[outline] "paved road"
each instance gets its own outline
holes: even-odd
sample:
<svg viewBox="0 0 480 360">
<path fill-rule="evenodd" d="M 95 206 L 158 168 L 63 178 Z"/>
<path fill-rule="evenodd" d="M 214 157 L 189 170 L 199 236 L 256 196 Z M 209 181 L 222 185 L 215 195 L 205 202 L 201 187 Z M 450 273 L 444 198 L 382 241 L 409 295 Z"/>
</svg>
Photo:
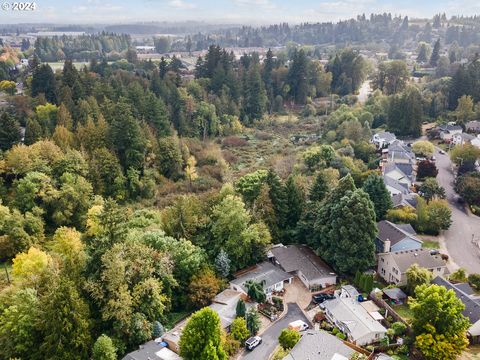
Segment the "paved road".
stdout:
<svg viewBox="0 0 480 360">
<path fill-rule="evenodd" d="M 476 240 L 480 240 L 480 218 L 469 214 L 463 205 L 459 204 L 457 200 L 458 196 L 453 189 L 454 185 L 454 176 L 451 169 L 452 164 L 448 154 L 443 155 L 439 153 L 437 148 L 436 155 L 437 161 L 436 161 L 439 172 L 437 179 L 440 184 L 445 188 L 448 201 L 452 210 L 452 224 L 449 230 L 445 231 L 444 236 L 447 249 L 452 261 L 464 269 L 469 273 L 480 273 L 480 249 L 471 243 L 473 233 Z"/>
<path fill-rule="evenodd" d="M 260 335 L 262 338 L 262 344 L 250 352 L 245 352 L 241 358 L 251 360 L 267 360 L 278 344 L 278 338 L 281 332 L 285 328 L 287 328 L 289 323 L 296 320 L 302 320 L 311 325 L 310 321 L 305 317 L 299 306 L 295 303 L 288 303 L 288 307 L 287 314 L 280 320 L 268 328 L 264 333 Z"/>
<path fill-rule="evenodd" d="M 364 104 L 367 100 L 369 95 L 371 94 L 373 90 L 372 91 L 371 85 L 369 80 L 366 80 L 361 86 L 359 90 L 359 94 L 357 96 L 358 101 L 360 104 Z"/>
</svg>

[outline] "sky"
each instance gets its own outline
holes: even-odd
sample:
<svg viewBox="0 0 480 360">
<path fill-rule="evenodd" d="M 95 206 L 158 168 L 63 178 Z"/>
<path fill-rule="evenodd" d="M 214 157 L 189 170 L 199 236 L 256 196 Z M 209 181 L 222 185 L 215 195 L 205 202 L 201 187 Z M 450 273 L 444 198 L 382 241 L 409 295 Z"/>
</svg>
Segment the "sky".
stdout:
<svg viewBox="0 0 480 360">
<path fill-rule="evenodd" d="M 448 16 L 465 14 L 466 15 L 480 14 L 480 0 L 315 0 L 152 0 L 35 0 L 36 11 L 24 11 L 0 10 L 0 24 L 37 22 L 44 23 L 81 24 L 86 23 L 121 23 L 145 21 L 177 21 L 194 20 L 221 23 L 268 24 L 282 22 L 290 23 L 336 21 L 350 18 L 363 13 L 367 14 L 389 12 L 393 15 L 399 14 L 417 18 L 432 17 L 435 13 L 445 12 Z M 1 4 L 6 0 L 0 0 Z"/>
</svg>

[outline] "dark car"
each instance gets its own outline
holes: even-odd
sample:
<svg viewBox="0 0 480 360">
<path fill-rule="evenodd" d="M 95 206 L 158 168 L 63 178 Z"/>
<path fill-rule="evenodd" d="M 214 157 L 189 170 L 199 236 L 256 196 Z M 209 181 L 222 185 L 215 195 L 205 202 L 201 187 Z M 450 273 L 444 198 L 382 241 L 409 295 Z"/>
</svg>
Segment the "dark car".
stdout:
<svg viewBox="0 0 480 360">
<path fill-rule="evenodd" d="M 245 345 L 246 349 L 251 351 L 262 343 L 262 338 L 258 336 L 253 336 L 255 337 L 250 337 L 250 338 L 246 340 Z"/>
<path fill-rule="evenodd" d="M 326 300 L 331 300 L 335 298 L 336 297 L 332 294 L 317 294 L 319 295 L 314 295 L 312 296 L 312 300 L 315 304 L 319 304 L 324 302 Z"/>
</svg>

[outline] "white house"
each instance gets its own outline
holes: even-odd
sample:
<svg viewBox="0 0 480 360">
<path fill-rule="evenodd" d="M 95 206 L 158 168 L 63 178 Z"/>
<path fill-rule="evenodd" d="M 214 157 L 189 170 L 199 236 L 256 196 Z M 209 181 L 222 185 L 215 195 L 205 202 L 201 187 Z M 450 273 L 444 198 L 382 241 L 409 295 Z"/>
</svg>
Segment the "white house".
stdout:
<svg viewBox="0 0 480 360">
<path fill-rule="evenodd" d="M 471 141 L 477 138 L 473 135 L 465 133 L 461 133 L 457 134 L 454 134 L 452 138 L 452 143 L 455 145 L 463 145 L 473 142 Z"/>
<path fill-rule="evenodd" d="M 230 289 L 246 294 L 249 292 L 244 284 L 248 281 L 254 281 L 259 283 L 262 285 L 266 295 L 269 296 L 274 292 L 278 292 L 283 290 L 285 282 L 291 283 L 293 276 L 270 262 L 266 261 L 237 273 L 235 279 L 230 282 Z"/>
<path fill-rule="evenodd" d="M 377 255 L 378 263 L 377 273 L 388 283 L 394 284 L 398 286 L 403 286 L 407 284 L 406 274 L 407 270 L 411 265 L 415 264 L 432 272 L 433 277 L 448 274 L 448 270 L 445 262 L 439 254 L 432 254 L 430 249 L 416 249 L 412 250 L 400 251 L 385 253 L 381 253 Z"/>
<path fill-rule="evenodd" d="M 387 329 L 374 319 L 360 303 L 356 299 L 345 297 L 327 301 L 323 304 L 325 310 L 325 314 L 328 320 L 342 331 L 346 335 L 348 340 L 356 345 L 363 346 L 378 342 L 385 337 Z"/>
<path fill-rule="evenodd" d="M 335 285 L 337 277 L 334 271 L 318 256 L 308 246 L 302 245 L 293 245 L 285 246 L 280 244 L 272 248 L 268 255 L 273 262 L 290 274 L 298 277 L 308 289 L 316 288 L 320 287 L 324 288 L 330 285 Z"/>
<path fill-rule="evenodd" d="M 381 132 L 374 134 L 371 140 L 371 142 L 377 146 L 377 148 L 382 148 L 389 145 L 394 141 L 396 140 L 396 138 L 395 134 L 388 132 L 384 131 L 386 132 Z"/>
</svg>

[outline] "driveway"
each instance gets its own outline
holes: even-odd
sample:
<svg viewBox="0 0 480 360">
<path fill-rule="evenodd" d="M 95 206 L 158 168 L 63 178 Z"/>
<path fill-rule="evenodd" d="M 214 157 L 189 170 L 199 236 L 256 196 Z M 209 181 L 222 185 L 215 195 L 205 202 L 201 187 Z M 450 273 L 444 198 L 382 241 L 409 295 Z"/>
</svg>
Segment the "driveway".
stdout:
<svg viewBox="0 0 480 360">
<path fill-rule="evenodd" d="M 437 179 L 441 186 L 445 188 L 448 202 L 452 211 L 452 224 L 448 231 L 444 231 L 445 244 L 449 255 L 454 263 L 460 267 L 464 268 L 468 273 L 480 273 L 480 249 L 472 243 L 472 235 L 474 235 L 476 240 L 480 240 L 480 218 L 469 213 L 462 205 L 457 202 L 458 196 L 454 190 L 454 175 L 452 171 L 452 163 L 448 154 L 443 155 L 439 153 L 439 149 L 436 149 L 436 164 L 439 171 Z"/>
<path fill-rule="evenodd" d="M 281 332 L 285 328 L 287 328 L 289 323 L 296 320 L 302 320 L 311 325 L 310 321 L 305 317 L 299 306 L 295 303 L 288 303 L 287 314 L 281 319 L 268 328 L 264 333 L 260 334 L 262 338 L 262 344 L 250 352 L 245 352 L 241 359 L 258 360 L 268 359 L 278 345 L 278 338 Z"/>
</svg>

